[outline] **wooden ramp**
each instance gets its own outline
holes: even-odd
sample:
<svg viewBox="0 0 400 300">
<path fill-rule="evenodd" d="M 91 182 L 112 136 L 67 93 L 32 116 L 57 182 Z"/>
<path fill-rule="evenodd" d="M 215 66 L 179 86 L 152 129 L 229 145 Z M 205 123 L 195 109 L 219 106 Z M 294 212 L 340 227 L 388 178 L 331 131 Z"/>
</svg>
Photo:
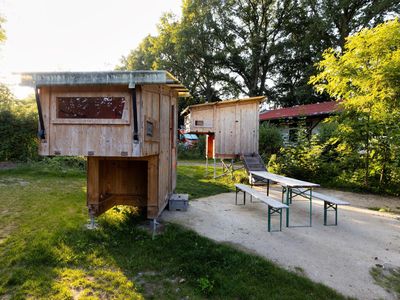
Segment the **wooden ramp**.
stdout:
<svg viewBox="0 0 400 300">
<path fill-rule="evenodd" d="M 244 166 L 246 170 L 249 175 L 250 184 L 253 185 L 261 184 L 265 184 L 265 181 L 264 183 L 262 179 L 250 174 L 252 173 L 249 172 L 256 171 L 267 171 L 265 167 L 264 161 L 258 153 L 254 153 L 252 154 L 247 154 L 242 156 Z"/>
</svg>

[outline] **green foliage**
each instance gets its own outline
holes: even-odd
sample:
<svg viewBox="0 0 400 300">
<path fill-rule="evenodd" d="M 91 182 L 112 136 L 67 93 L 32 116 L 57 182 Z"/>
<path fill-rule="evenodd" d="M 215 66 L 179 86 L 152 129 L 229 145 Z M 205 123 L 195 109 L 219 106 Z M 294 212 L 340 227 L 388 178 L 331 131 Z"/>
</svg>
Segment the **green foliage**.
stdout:
<svg viewBox="0 0 400 300">
<path fill-rule="evenodd" d="M 276 154 L 283 145 L 283 138 L 281 132 L 277 127 L 269 123 L 265 122 L 260 125 L 259 130 L 259 152 L 264 158 L 268 158 L 272 154 Z"/>
<path fill-rule="evenodd" d="M 202 277 L 197 280 L 198 281 L 198 285 L 202 293 L 206 295 L 210 295 L 214 287 L 214 281 L 211 280 L 211 281 L 206 277 Z"/>
<path fill-rule="evenodd" d="M 328 94 L 317 94 L 308 83 L 309 76 L 318 73 L 314 65 L 321 57 L 324 50 L 330 47 L 343 49 L 345 38 L 361 29 L 373 26 L 399 12 L 399 1 L 391 0 L 340 1 L 320 0 L 313 1 L 299 0 L 276 1 L 278 0 L 256 1 L 182 0 L 182 17 L 166 14 L 161 18 L 156 36 L 146 37 L 140 45 L 127 56 L 123 58 L 118 69 L 130 69 L 141 68 L 164 69 L 170 71 L 189 88 L 194 99 L 185 100 L 186 105 L 242 95 L 267 95 L 269 100 L 284 106 L 289 106 L 327 100 Z"/>
<path fill-rule="evenodd" d="M 323 148 L 318 142 L 317 137 L 313 136 L 310 140 L 302 130 L 299 130 L 297 142 L 281 149 L 278 156 L 274 154 L 269 161 L 268 168 L 271 172 L 283 174 L 290 177 L 302 179 L 310 179 L 318 182 L 324 178 L 323 169 L 324 163 L 321 156 L 322 156 Z"/>
<path fill-rule="evenodd" d="M 362 132 L 348 136 L 343 135 L 344 125 L 341 119 L 349 117 L 342 114 L 332 118 L 320 126 L 319 134 L 315 135 L 310 139 L 304 134 L 304 131 L 299 131 L 298 143 L 283 147 L 277 154 L 272 155 L 269 161 L 268 166 L 269 171 L 300 179 L 319 183 L 326 187 L 334 187 L 344 189 L 355 190 L 363 192 L 384 193 L 395 195 L 400 195 L 400 168 L 396 165 L 390 165 L 390 175 L 385 182 L 381 182 L 380 161 L 374 156 L 378 154 L 375 151 L 371 157 L 370 167 L 369 184 L 365 186 L 365 152 L 363 152 L 363 145 L 360 145 L 358 136 L 362 136 Z M 379 146 L 374 143 L 374 147 Z"/>
<path fill-rule="evenodd" d="M 281 27 L 276 29 L 280 36 L 276 44 L 276 57 L 273 65 L 274 85 L 268 95 L 271 100 L 287 107 L 295 105 L 326 101 L 329 97 L 328 93 L 317 94 L 308 83 L 309 77 L 318 74 L 314 64 L 321 59 L 324 50 L 331 47 L 335 49 L 344 49 L 345 40 L 349 35 L 357 32 L 363 28 L 370 28 L 382 22 L 389 17 L 400 13 L 400 6 L 397 0 L 386 0 L 376 1 L 372 0 L 360 1 L 338 1 L 324 0 L 308 1 L 300 0 L 298 1 L 286 1 L 288 12 L 282 22 Z"/>
<path fill-rule="evenodd" d="M 321 73 L 311 78 L 310 82 L 314 84 L 319 92 L 328 92 L 333 98 L 344 99 L 342 102 L 343 112 L 339 118 L 340 124 L 336 133 L 336 137 L 341 144 L 335 149 L 344 159 L 357 161 L 361 157 L 364 170 L 362 175 L 359 169 L 359 165 L 353 175 L 363 177 L 364 185 L 369 186 L 372 180 L 374 185 L 377 178 L 381 187 L 398 182 L 399 172 L 399 161 L 397 153 L 400 146 L 400 84 L 400 24 L 397 18 L 368 30 L 366 29 L 348 38 L 345 47 L 345 51 L 342 55 L 338 50 L 329 49 L 323 54 L 324 60 L 317 64 Z"/>
<path fill-rule="evenodd" d="M 87 214 L 85 195 L 85 177 L 36 176 L 34 167 L 32 171 L 0 171 L 0 182 L 9 182 L 0 189 L 0 276 L 0 298 L 21 299 L 31 298 L 36 299 L 184 299 L 188 297 L 192 299 L 246 299 L 250 295 L 255 299 L 275 298 L 290 299 L 343 299 L 343 297 L 331 289 L 282 268 L 257 256 L 245 253 L 223 244 L 219 244 L 173 224 L 166 224 L 153 241 L 138 215 L 126 213 L 126 209 L 110 210 L 99 219 L 99 228 L 95 230 L 86 230 Z M 185 172 L 187 176 L 193 175 L 193 168 L 187 168 Z M 182 186 L 178 180 L 182 192 L 189 192 L 190 188 Z"/>
<path fill-rule="evenodd" d="M 37 114 L 35 108 L 35 103 L 33 99 L 21 100 L 15 100 L 13 95 L 7 87 L 3 85 L 0 85 L 0 157 L 0 161 L 25 161 L 37 159 L 37 148 L 38 142 L 36 137 L 37 129 Z"/>
</svg>

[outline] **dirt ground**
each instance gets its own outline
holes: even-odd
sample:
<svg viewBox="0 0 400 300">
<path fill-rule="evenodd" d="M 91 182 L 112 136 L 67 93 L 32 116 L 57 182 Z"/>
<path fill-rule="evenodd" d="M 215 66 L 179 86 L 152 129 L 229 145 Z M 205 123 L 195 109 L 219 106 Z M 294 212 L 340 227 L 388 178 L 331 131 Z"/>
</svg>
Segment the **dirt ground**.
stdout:
<svg viewBox="0 0 400 300">
<path fill-rule="evenodd" d="M 263 256 L 290 270 L 301 273 L 314 281 L 323 283 L 337 290 L 345 295 L 363 299 L 395 299 L 394 295 L 390 294 L 381 287 L 375 284 L 369 270 L 377 264 L 381 265 L 400 266 L 400 215 L 384 213 L 366 209 L 362 207 L 400 207 L 398 198 L 384 198 L 377 196 L 327 190 L 318 190 L 323 193 L 337 196 L 352 203 L 352 207 L 339 207 L 338 226 L 323 226 L 323 202 L 313 199 L 313 227 L 306 227 L 309 219 L 308 208 L 308 202 L 296 200 L 290 208 L 290 221 L 292 225 L 288 228 L 284 227 L 282 232 L 267 233 L 267 223 L 266 206 L 261 203 L 248 203 L 244 206 L 235 206 L 235 193 L 222 194 L 191 201 L 188 212 L 173 212 L 165 211 L 162 216 L 163 220 L 181 224 L 196 231 L 200 234 L 217 241 L 231 244 L 243 250 Z M 271 194 L 274 198 L 280 199 L 280 189 L 274 188 Z M 279 218 L 275 217 L 272 225 L 277 229 Z M 331 213 L 329 221 L 333 221 L 334 214 Z"/>
</svg>

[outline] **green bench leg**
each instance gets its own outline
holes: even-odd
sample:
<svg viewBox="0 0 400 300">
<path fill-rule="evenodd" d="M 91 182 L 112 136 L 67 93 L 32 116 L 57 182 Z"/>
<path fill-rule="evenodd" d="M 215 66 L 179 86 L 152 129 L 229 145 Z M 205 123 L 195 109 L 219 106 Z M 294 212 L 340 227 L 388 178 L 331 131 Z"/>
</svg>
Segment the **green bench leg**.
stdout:
<svg viewBox="0 0 400 300">
<path fill-rule="evenodd" d="M 310 203 L 310 227 L 312 227 L 312 189 L 310 189 L 310 199 L 309 197 Z"/>
<path fill-rule="evenodd" d="M 268 206 L 268 232 L 272 231 L 271 230 L 271 208 L 272 207 Z"/>
<path fill-rule="evenodd" d="M 337 227 L 338 213 L 337 204 L 336 206 L 335 204 L 335 224 Z"/>
<path fill-rule="evenodd" d="M 290 193 L 292 191 L 288 188 L 286 188 L 286 204 L 287 206 L 291 205 L 289 204 L 290 200 Z M 286 208 L 286 227 L 289 227 L 289 208 Z"/>
<path fill-rule="evenodd" d="M 235 205 L 237 205 L 237 197 L 238 193 L 238 189 L 236 186 L 235 192 L 236 196 L 235 194 Z"/>
<path fill-rule="evenodd" d="M 238 194 L 240 191 L 236 186 L 235 193 L 235 205 L 238 205 Z M 246 192 L 243 191 L 244 197 L 244 203 L 243 205 L 247 204 L 246 203 Z"/>
<path fill-rule="evenodd" d="M 279 214 L 280 222 L 280 227 L 279 231 L 282 231 L 282 208 L 275 209 L 269 206 L 268 207 L 268 232 L 271 232 L 271 215 L 275 213 L 277 213 Z"/>
<path fill-rule="evenodd" d="M 324 225 L 327 226 L 328 226 L 327 221 L 327 214 L 330 208 L 335 212 L 335 221 L 334 225 L 337 226 L 338 220 L 338 211 L 337 204 L 333 204 L 326 201 L 324 201 Z"/>
</svg>

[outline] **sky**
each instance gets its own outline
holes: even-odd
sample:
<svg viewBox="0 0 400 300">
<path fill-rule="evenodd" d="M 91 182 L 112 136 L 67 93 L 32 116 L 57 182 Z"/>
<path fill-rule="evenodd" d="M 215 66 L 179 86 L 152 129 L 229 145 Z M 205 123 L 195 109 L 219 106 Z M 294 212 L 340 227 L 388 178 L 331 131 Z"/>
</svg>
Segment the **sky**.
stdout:
<svg viewBox="0 0 400 300">
<path fill-rule="evenodd" d="M 8 84 L 19 99 L 25 97 L 31 90 L 20 88 L 17 84 L 19 77 L 10 75 L 17 72 L 59 71 L 99 71 L 112 70 L 119 62 L 121 57 L 128 54 L 130 50 L 135 48 L 147 34 L 157 34 L 157 24 L 163 13 L 168 12 L 180 15 L 181 9 L 181 0 L 0 0 L 0 15 L 6 19 L 4 26 L 8 40 L 0 47 L 0 81 Z"/>
</svg>

